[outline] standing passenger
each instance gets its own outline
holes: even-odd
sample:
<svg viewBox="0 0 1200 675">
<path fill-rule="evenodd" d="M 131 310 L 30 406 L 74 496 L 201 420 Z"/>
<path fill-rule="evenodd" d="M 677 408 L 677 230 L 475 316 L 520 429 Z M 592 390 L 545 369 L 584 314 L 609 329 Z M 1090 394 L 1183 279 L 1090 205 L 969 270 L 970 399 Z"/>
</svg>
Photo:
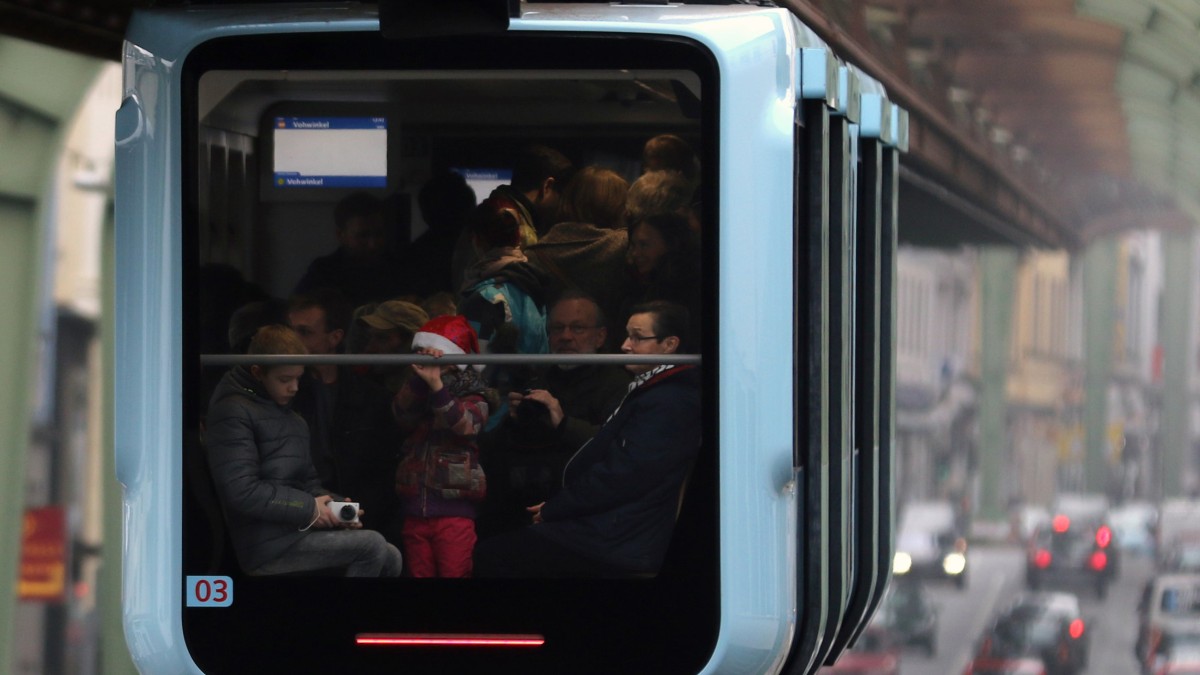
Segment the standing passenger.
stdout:
<svg viewBox="0 0 1200 675">
<path fill-rule="evenodd" d="M 692 147 L 684 140 L 678 136 L 670 134 L 661 134 L 648 140 L 643 147 L 642 157 L 643 173 L 662 170 L 679 172 L 694 190 L 699 181 L 700 163 Z"/>
<path fill-rule="evenodd" d="M 562 192 L 571 180 L 574 168 L 570 160 L 557 150 L 541 145 L 533 145 L 521 148 L 513 162 L 511 184 L 498 186 L 490 196 L 504 197 L 514 203 L 524 219 L 532 226 L 537 236 L 541 236 L 557 221 Z M 466 232 L 460 239 L 455 251 L 453 277 L 456 282 L 461 280 L 466 269 L 476 260 L 478 253 L 473 247 L 470 235 Z"/>
<path fill-rule="evenodd" d="M 665 300 L 677 303 L 688 309 L 691 323 L 689 328 L 692 335 L 699 335 L 701 323 L 701 271 L 699 246 L 697 236 L 683 216 L 672 214 L 657 214 L 632 221 L 629 230 L 628 262 L 639 289 L 628 299 L 629 305 L 656 300 Z"/>
<path fill-rule="evenodd" d="M 447 170 L 434 174 L 419 191 L 417 201 L 423 219 L 429 228 L 410 245 L 400 262 L 405 278 L 404 291 L 423 298 L 444 291 L 455 291 L 463 279 L 452 276 L 452 264 L 455 247 L 477 202 L 475 193 L 460 174 Z"/>
<path fill-rule="evenodd" d="M 530 262 L 549 274 L 551 294 L 558 295 L 570 288 L 577 288 L 593 298 L 615 323 L 605 328 L 614 341 L 608 347 L 615 351 L 618 344 L 617 336 L 623 329 L 620 303 L 634 291 L 631 277 L 626 273 L 625 260 L 628 238 L 622 222 L 630 184 L 613 171 L 599 167 L 586 167 L 575 174 L 563 195 L 561 221 L 525 250 Z"/>
<path fill-rule="evenodd" d="M 627 194 L 625 220 L 626 225 L 653 215 L 668 214 L 686 215 L 692 202 L 693 189 L 683 175 L 675 171 L 659 170 L 645 173 L 631 185 Z"/>
<path fill-rule="evenodd" d="M 548 280 L 543 272 L 529 263 L 522 249 L 537 240 L 531 224 L 512 200 L 494 195 L 484 201 L 475 211 L 471 228 L 480 257 L 465 274 L 458 311 L 471 323 L 485 352 L 539 354 L 547 353 L 547 344 L 545 329 L 545 299 Z"/>
<path fill-rule="evenodd" d="M 700 219 L 700 164 L 699 159 L 689 144 L 680 137 L 668 134 L 664 134 L 652 138 L 645 143 L 643 150 L 643 174 L 662 171 L 677 174 L 684 182 L 685 206 L 678 211 L 687 218 L 692 229 L 699 234 L 701 228 Z"/>
<path fill-rule="evenodd" d="M 392 481 L 395 466 L 393 450 L 400 442 L 390 412 L 391 391 L 346 365 L 321 364 L 311 367 L 312 381 L 306 381 L 296 396 L 293 407 L 308 420 L 313 460 L 324 486 L 333 491 L 356 495 L 366 514 L 363 520 L 366 527 L 383 532 L 391 540 L 397 540 L 388 527 L 396 502 Z M 324 289 L 308 295 L 293 297 L 289 304 L 288 322 L 311 355 L 332 355 L 341 353 L 351 312 L 344 298 L 336 291 Z"/>
<path fill-rule="evenodd" d="M 403 300 L 388 300 L 377 305 L 372 311 L 363 314 L 356 320 L 367 329 L 367 337 L 363 352 L 367 354 L 411 354 L 413 336 L 429 318 L 424 309 L 417 305 Z M 370 372 L 372 377 L 392 392 L 399 391 L 411 372 L 408 366 L 396 365 L 377 365 L 371 367 Z"/>
<path fill-rule="evenodd" d="M 475 440 L 495 403 L 495 392 L 486 387 L 474 367 L 413 364 L 413 374 L 394 398 L 393 410 L 402 428 L 409 433 L 403 445 L 395 483 L 405 521 L 402 533 L 409 574 L 415 577 L 471 577 L 473 551 L 476 539 L 475 527 L 476 505 L 486 495 L 486 485 Z M 415 336 L 412 344 L 417 353 L 438 357 L 448 354 L 479 353 L 476 335 L 462 316 L 442 316 L 427 322 Z"/>
<path fill-rule="evenodd" d="M 543 145 L 532 145 L 521 149 L 514 161 L 511 184 L 499 187 L 493 194 L 498 193 L 517 202 L 530 214 L 535 230 L 540 237 L 557 221 L 563 191 L 571 180 L 574 170 L 572 162 L 562 153 Z"/>
<path fill-rule="evenodd" d="M 338 243 L 337 251 L 314 260 L 296 286 L 294 293 L 301 294 L 320 288 L 337 288 L 354 306 L 395 297 L 403 292 L 402 269 L 388 249 L 383 202 L 368 193 L 360 192 L 349 195 L 337 204 L 334 211 L 335 233 Z"/>
</svg>

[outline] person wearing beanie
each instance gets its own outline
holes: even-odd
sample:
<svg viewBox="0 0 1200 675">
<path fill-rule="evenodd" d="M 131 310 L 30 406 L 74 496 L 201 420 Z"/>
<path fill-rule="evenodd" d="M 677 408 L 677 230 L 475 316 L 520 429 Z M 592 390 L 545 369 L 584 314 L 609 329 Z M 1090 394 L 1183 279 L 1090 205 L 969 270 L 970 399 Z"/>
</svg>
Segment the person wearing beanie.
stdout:
<svg viewBox="0 0 1200 675">
<path fill-rule="evenodd" d="M 356 320 L 357 325 L 367 330 L 367 339 L 361 350 L 368 354 L 411 354 L 413 335 L 430 319 L 423 308 L 413 303 L 400 300 L 389 300 L 379 304 Z M 412 372 L 408 366 L 378 365 L 371 367 L 369 371 L 372 378 L 393 393 L 397 392 Z"/>
<path fill-rule="evenodd" d="M 475 525 L 476 507 L 486 494 L 486 479 L 480 464 L 476 438 L 497 402 L 496 392 L 485 386 L 476 367 L 463 365 L 412 365 L 412 373 L 393 400 L 393 413 L 407 436 L 403 444 L 395 482 L 404 521 L 401 533 L 408 575 L 414 577 L 471 577 L 472 559 L 476 538 Z M 426 322 L 412 337 L 413 352 L 439 358 L 445 355 L 479 353 L 478 337 L 465 318 L 459 315 L 442 315 Z"/>
</svg>

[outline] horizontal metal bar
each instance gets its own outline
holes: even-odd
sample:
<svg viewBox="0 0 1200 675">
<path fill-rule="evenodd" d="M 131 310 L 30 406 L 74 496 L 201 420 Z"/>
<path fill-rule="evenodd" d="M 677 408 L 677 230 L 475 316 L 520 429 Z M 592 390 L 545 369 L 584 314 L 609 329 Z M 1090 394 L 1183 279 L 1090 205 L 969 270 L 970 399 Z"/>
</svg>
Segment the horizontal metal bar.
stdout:
<svg viewBox="0 0 1200 675">
<path fill-rule="evenodd" d="M 590 354 L 586 355 L 556 354 L 480 354 L 444 355 L 439 358 L 416 354 L 355 354 L 333 355 L 261 355 L 205 354 L 200 357 L 203 366 L 260 365 L 378 365 L 438 364 L 445 365 L 503 365 L 510 364 L 543 366 L 556 365 L 658 365 L 662 364 L 679 365 L 701 365 L 701 356 L 688 354 L 676 355 Z"/>
</svg>

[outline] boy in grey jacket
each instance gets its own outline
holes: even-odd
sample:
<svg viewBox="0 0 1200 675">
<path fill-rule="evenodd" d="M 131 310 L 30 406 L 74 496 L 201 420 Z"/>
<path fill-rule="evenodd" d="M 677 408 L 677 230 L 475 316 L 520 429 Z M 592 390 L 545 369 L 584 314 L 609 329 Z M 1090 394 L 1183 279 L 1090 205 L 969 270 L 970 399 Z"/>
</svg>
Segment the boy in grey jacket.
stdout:
<svg viewBox="0 0 1200 675">
<path fill-rule="evenodd" d="M 355 513 L 346 519 L 329 504 L 341 500 L 320 486 L 310 455 L 308 424 L 288 407 L 297 390 L 304 366 L 292 365 L 234 367 L 220 380 L 208 410 L 206 442 L 209 463 L 240 566 L 248 574 L 265 575 L 338 569 L 347 576 L 398 576 L 401 571 L 401 554 L 378 533 L 363 529 Z M 299 355 L 307 353 L 298 336 L 286 326 L 274 325 L 258 329 L 247 353 Z"/>
</svg>

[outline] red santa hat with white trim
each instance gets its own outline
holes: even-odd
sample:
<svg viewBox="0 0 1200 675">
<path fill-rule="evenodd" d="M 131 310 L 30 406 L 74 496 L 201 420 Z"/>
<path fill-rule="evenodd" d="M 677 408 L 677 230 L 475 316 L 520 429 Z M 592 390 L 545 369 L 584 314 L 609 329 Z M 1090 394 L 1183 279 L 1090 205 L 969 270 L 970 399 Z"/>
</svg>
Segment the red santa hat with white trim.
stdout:
<svg viewBox="0 0 1200 675">
<path fill-rule="evenodd" d="M 465 318 L 460 315 L 443 315 L 434 318 L 425 323 L 414 336 L 412 343 L 413 348 L 432 348 L 441 350 L 445 354 L 479 354 L 478 336 Z M 459 364 L 458 368 L 462 370 L 466 368 L 466 364 Z M 476 370 L 482 370 L 482 365 L 476 365 Z"/>
</svg>

